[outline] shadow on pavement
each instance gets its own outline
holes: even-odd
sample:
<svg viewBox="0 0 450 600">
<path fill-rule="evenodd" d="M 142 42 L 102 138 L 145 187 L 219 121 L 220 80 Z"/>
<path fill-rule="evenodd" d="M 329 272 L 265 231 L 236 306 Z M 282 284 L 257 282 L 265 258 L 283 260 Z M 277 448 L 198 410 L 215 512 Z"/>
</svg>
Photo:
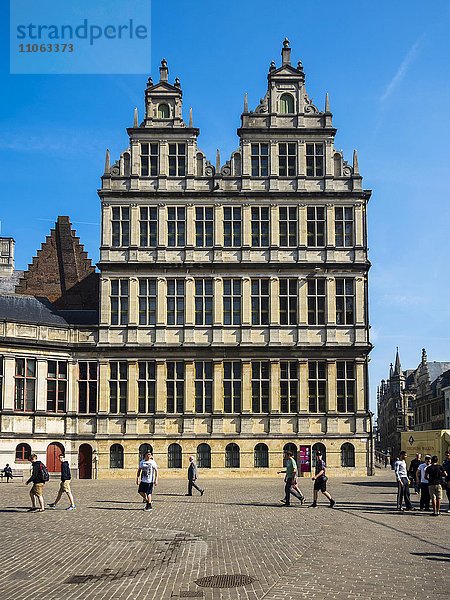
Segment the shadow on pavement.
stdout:
<svg viewBox="0 0 450 600">
<path fill-rule="evenodd" d="M 343 481 L 345 482 L 341 482 L 345 485 L 349 485 L 363 487 L 388 487 L 397 488 L 397 485 L 395 481 L 390 482 L 368 481 Z"/>
<path fill-rule="evenodd" d="M 419 556 L 424 558 L 427 560 L 435 561 L 450 562 L 450 554 L 443 553 L 439 553 L 417 552 L 412 552 L 411 554 L 415 556 Z"/>
</svg>

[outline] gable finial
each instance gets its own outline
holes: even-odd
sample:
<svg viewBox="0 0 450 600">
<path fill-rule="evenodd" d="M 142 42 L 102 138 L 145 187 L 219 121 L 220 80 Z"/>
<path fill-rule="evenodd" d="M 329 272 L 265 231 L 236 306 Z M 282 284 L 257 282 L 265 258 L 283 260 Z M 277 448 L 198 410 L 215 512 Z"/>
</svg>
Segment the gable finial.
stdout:
<svg viewBox="0 0 450 600">
<path fill-rule="evenodd" d="M 139 126 L 138 121 L 138 110 L 137 106 L 134 110 L 134 120 L 133 125 L 136 129 Z"/>
<path fill-rule="evenodd" d="M 290 43 L 287 37 L 286 37 L 283 42 L 282 55 L 282 65 L 290 65 L 291 63 L 290 59 L 291 53 Z"/>
<path fill-rule="evenodd" d="M 325 113 L 329 113 L 331 112 L 330 109 L 329 95 L 327 91 L 325 101 Z"/>
<path fill-rule="evenodd" d="M 110 174 L 110 150 L 108 149 L 106 149 L 105 166 L 104 173 L 106 174 Z"/>
<path fill-rule="evenodd" d="M 216 173 L 219 173 L 220 169 L 220 165 L 221 161 L 220 156 L 220 151 L 218 148 L 216 151 Z"/>
<path fill-rule="evenodd" d="M 168 81 L 168 73 L 167 60 L 163 58 L 161 61 L 161 65 L 159 69 L 160 73 L 160 82 L 163 82 Z"/>
<path fill-rule="evenodd" d="M 246 91 L 244 94 L 244 113 L 248 113 L 248 95 Z"/>
<path fill-rule="evenodd" d="M 193 126 L 193 110 L 191 107 L 189 110 L 189 128 L 192 128 Z"/>
<path fill-rule="evenodd" d="M 353 155 L 353 174 L 355 175 L 359 175 L 359 168 L 358 159 L 357 150 L 354 150 Z"/>
</svg>

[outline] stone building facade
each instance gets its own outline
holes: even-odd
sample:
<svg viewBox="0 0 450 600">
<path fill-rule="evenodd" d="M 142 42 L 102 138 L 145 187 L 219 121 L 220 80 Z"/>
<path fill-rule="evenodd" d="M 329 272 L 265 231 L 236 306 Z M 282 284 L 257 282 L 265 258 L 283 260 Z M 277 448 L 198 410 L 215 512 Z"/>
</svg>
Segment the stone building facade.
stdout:
<svg viewBox="0 0 450 600">
<path fill-rule="evenodd" d="M 94 310 L 82 311 L 71 289 L 82 288 L 96 276 L 83 261 L 72 260 L 70 286 L 62 286 L 44 322 L 32 324 L 3 321 L 2 353 L 5 366 L 0 440 L 2 457 L 10 459 L 18 443 L 28 443 L 41 453 L 56 454 L 63 445 L 81 476 L 131 476 L 144 449 L 150 445 L 161 468 L 184 474 L 189 454 L 196 454 L 199 466 L 216 474 L 274 474 L 282 465 L 284 447 L 294 449 L 305 473 L 310 472 L 314 447 L 323 449 L 330 469 L 359 475 L 367 473 L 370 461 L 367 361 L 370 350 L 367 301 L 368 271 L 366 212 L 371 191 L 363 190 L 356 152 L 350 166 L 334 145 L 335 133 L 328 98 L 321 112 L 307 95 L 303 64 L 292 65 L 288 40 L 284 40 L 281 66 L 270 65 L 266 95 L 253 111 L 245 98 L 237 149 L 223 166 L 218 154 L 214 166 L 197 146 L 199 131 L 193 124 L 192 110 L 186 123 L 182 114 L 182 91 L 178 78 L 170 84 L 166 60 L 161 61 L 159 82 L 147 81 L 143 121 L 135 110 L 133 127 L 128 129 L 129 146 L 112 165 L 108 151 L 100 193 L 102 215 L 98 320 Z M 17 408 L 17 382 L 27 370 L 28 356 L 37 363 L 30 369 L 38 391 L 26 412 Z M 18 291 L 38 296 L 35 288 L 20 285 Z M 36 298 L 23 297 L 20 301 L 37 302 Z"/>
</svg>

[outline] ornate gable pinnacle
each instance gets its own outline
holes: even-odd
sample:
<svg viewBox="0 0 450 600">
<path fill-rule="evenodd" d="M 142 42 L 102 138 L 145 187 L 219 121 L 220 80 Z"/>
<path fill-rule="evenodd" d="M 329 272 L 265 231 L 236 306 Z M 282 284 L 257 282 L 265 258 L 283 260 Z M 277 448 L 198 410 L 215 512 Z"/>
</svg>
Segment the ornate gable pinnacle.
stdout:
<svg viewBox="0 0 450 600">
<path fill-rule="evenodd" d="M 359 175 L 359 168 L 357 151 L 358 150 L 354 150 L 353 155 L 353 175 Z"/>
<path fill-rule="evenodd" d="M 110 164 L 110 150 L 106 148 L 105 165 L 104 174 L 110 174 L 110 169 L 111 171 Z"/>
<path fill-rule="evenodd" d="M 164 57 L 161 61 L 161 65 L 159 69 L 160 73 L 160 82 L 167 82 L 168 80 L 168 71 L 167 62 L 165 58 Z"/>
<path fill-rule="evenodd" d="M 189 110 L 189 128 L 193 128 L 193 111 L 192 106 Z"/>
<path fill-rule="evenodd" d="M 138 110 L 137 106 L 134 110 L 134 116 L 133 127 L 137 128 L 139 126 L 138 123 Z"/>
<path fill-rule="evenodd" d="M 330 94 L 326 93 L 325 104 L 325 113 L 329 113 L 331 112 L 330 110 L 329 95 Z"/>
<path fill-rule="evenodd" d="M 283 42 L 283 46 L 281 54 L 282 56 L 282 65 L 289 65 L 291 64 L 290 55 L 291 57 L 291 52 L 290 43 L 287 37 L 286 37 Z"/>
<path fill-rule="evenodd" d="M 244 112 L 248 112 L 248 95 L 245 91 L 244 96 Z"/>
</svg>

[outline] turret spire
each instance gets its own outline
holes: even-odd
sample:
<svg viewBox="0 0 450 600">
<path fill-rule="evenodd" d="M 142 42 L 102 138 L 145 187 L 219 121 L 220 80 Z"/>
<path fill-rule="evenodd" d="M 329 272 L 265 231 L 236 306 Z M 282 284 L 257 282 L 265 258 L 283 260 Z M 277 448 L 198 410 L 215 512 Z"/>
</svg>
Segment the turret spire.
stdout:
<svg viewBox="0 0 450 600">
<path fill-rule="evenodd" d="M 216 151 L 216 173 L 219 173 L 220 169 L 221 160 L 220 157 L 220 151 L 218 148 Z"/>
<path fill-rule="evenodd" d="M 398 346 L 397 348 L 395 362 L 394 375 L 401 375 L 401 366 Z"/>
<path fill-rule="evenodd" d="M 248 94 L 246 93 L 244 93 L 244 112 L 247 113 L 248 111 Z"/>
<path fill-rule="evenodd" d="M 329 113 L 331 112 L 330 110 L 329 95 L 330 94 L 326 93 L 325 104 L 325 113 Z"/>
<path fill-rule="evenodd" d="M 189 128 L 192 128 L 193 126 L 193 110 L 191 107 L 189 110 Z"/>
<path fill-rule="evenodd" d="M 161 60 L 161 65 L 159 69 L 160 73 L 160 82 L 167 82 L 168 80 L 168 70 L 166 58 Z"/>
<path fill-rule="evenodd" d="M 359 175 L 359 168 L 357 151 L 355 150 L 354 149 L 353 156 L 353 174 L 355 175 Z"/>
<path fill-rule="evenodd" d="M 134 121 L 133 125 L 136 129 L 138 126 L 138 109 L 137 106 L 134 110 Z"/>
<path fill-rule="evenodd" d="M 283 42 L 282 55 L 282 65 L 290 65 L 291 63 L 291 58 L 290 60 L 291 52 L 290 43 L 287 37 L 286 37 Z"/>
</svg>

